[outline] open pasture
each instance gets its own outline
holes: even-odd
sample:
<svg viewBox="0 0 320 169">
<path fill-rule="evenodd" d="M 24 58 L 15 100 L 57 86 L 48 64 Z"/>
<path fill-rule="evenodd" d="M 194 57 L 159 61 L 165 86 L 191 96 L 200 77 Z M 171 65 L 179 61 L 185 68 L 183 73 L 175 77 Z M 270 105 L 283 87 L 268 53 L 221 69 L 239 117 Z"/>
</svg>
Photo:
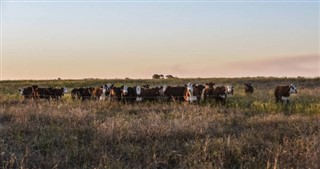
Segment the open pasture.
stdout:
<svg viewBox="0 0 320 169">
<path fill-rule="evenodd" d="M 96 79 L 80 80 L 19 81 L 0 81 L 0 168 L 320 168 L 320 78 L 259 78 L 229 78 L 189 79 L 119 80 L 121 79 L 103 80 Z M 72 100 L 69 93 L 57 101 L 33 100 L 24 101 L 18 90 L 21 87 L 35 85 L 50 87 L 67 87 L 69 91 L 73 88 L 95 86 L 107 83 L 111 83 L 117 86 L 125 84 L 129 86 L 147 84 L 151 86 L 168 85 L 183 85 L 189 82 L 203 84 L 209 82 L 226 85 L 231 83 L 234 87 L 234 95 L 228 98 L 225 106 L 218 105 L 213 102 L 196 104 L 168 102 L 164 103 L 152 102 L 133 104 L 121 104 L 113 102 L 88 100 L 90 101 Z M 276 85 L 288 85 L 292 83 L 297 86 L 298 93 L 290 96 L 290 104 L 275 104 L 274 90 Z M 255 92 L 250 96 L 245 95 L 243 82 L 252 82 Z"/>
</svg>

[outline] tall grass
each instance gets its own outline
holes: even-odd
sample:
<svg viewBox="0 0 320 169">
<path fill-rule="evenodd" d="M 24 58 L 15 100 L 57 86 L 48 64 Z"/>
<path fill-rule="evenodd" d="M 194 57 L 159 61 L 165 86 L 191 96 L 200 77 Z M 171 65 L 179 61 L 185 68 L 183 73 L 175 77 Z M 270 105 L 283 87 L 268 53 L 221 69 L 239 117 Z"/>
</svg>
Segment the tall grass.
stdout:
<svg viewBox="0 0 320 169">
<path fill-rule="evenodd" d="M 204 82 L 209 81 L 235 85 L 235 95 L 227 99 L 225 107 L 211 102 L 198 104 L 172 103 L 146 103 L 125 105 L 106 101 L 72 101 L 69 95 L 64 96 L 61 101 L 24 101 L 18 94 L 17 89 L 21 86 L 33 84 L 35 82 L 1 82 L 0 109 L 0 168 L 318 168 L 320 164 L 320 95 L 319 80 L 309 79 L 270 79 L 266 78 L 248 79 L 183 79 L 167 82 L 173 84 L 182 84 L 188 81 Z M 272 93 L 275 85 L 279 83 L 284 84 L 292 80 L 298 87 L 298 95 L 291 95 L 291 104 L 276 104 Z M 82 81 L 36 82 L 44 86 L 57 86 L 62 85 L 71 88 L 83 83 L 83 86 L 98 85 L 111 80 L 93 80 L 88 82 Z M 254 80 L 255 90 L 252 96 L 246 96 L 243 92 L 241 81 Z M 152 81 L 136 80 L 129 80 L 130 86 L 151 81 L 155 85 L 165 80 Z M 128 81 L 115 81 L 119 85 Z"/>
</svg>

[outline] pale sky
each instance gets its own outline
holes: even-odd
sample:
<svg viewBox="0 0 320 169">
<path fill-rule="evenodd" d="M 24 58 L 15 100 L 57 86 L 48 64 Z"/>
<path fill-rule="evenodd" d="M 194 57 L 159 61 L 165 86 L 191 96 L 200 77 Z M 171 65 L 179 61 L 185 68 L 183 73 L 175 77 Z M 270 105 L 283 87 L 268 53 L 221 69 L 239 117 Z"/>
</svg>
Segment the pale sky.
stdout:
<svg viewBox="0 0 320 169">
<path fill-rule="evenodd" d="M 299 76 L 314 77 L 320 77 L 319 26 L 320 5 L 318 1 L 284 1 L 280 2 L 272 1 L 244 1 L 240 2 L 180 1 L 103 1 L 47 1 L 43 2 L 31 1 L 26 2 L 20 1 L 14 2 L 9 0 L 1 2 L 1 29 L 2 79 L 54 79 L 58 78 L 67 79 L 98 78 L 150 78 L 155 73 L 167 75 L 169 74 L 180 77 L 235 77 L 260 76 L 295 77 Z"/>
</svg>

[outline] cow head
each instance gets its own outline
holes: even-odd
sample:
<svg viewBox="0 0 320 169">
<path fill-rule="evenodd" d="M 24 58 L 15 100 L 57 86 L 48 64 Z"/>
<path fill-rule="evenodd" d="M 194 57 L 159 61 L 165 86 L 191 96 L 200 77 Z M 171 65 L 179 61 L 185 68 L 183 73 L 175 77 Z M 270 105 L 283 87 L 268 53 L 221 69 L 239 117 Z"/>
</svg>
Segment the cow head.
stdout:
<svg viewBox="0 0 320 169">
<path fill-rule="evenodd" d="M 21 96 L 22 95 L 24 94 L 23 91 L 24 93 L 24 88 L 19 88 L 19 92 Z"/>
<path fill-rule="evenodd" d="M 128 91 L 128 87 L 126 86 L 122 86 L 122 93 L 123 95 L 127 95 Z"/>
<path fill-rule="evenodd" d="M 68 91 L 66 87 L 61 88 L 63 89 L 63 93 L 65 94 L 69 92 Z"/>
<path fill-rule="evenodd" d="M 141 88 L 142 87 L 138 86 L 136 88 L 136 93 L 139 97 L 141 94 Z"/>
<path fill-rule="evenodd" d="M 211 83 L 206 83 L 205 88 L 208 88 L 213 89 L 215 84 L 216 83 L 209 82 Z"/>
<path fill-rule="evenodd" d="M 226 88 L 226 94 L 231 95 L 233 95 L 234 89 L 235 88 L 231 85 L 227 85 Z"/>
<path fill-rule="evenodd" d="M 164 94 L 168 86 L 166 85 L 163 86 L 159 88 L 161 89 L 159 91 L 161 95 L 165 95 Z"/>
<path fill-rule="evenodd" d="M 107 83 L 109 84 L 104 84 L 102 88 L 103 88 L 103 93 L 104 95 L 108 95 L 111 90 L 113 86 L 113 84 Z"/>
<path fill-rule="evenodd" d="M 290 85 L 289 87 L 290 89 L 289 93 L 297 93 L 297 89 L 295 85 L 291 84 Z"/>
<path fill-rule="evenodd" d="M 189 82 L 186 87 L 187 91 L 187 95 L 188 97 L 192 97 L 193 95 L 193 85 Z"/>
</svg>

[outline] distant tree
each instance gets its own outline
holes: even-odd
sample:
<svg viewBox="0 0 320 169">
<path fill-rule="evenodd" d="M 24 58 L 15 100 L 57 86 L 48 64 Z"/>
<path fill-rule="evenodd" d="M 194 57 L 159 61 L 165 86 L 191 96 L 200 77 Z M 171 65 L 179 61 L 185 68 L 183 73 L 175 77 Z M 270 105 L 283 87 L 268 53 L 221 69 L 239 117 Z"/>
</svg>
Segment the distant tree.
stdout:
<svg viewBox="0 0 320 169">
<path fill-rule="evenodd" d="M 161 74 L 159 75 L 161 79 L 164 79 L 164 75 Z"/>
<path fill-rule="evenodd" d="M 155 73 L 152 77 L 152 79 L 160 79 L 160 75 L 156 74 Z"/>
<path fill-rule="evenodd" d="M 171 75 L 166 75 L 166 78 L 170 79 L 175 78 Z"/>
</svg>

